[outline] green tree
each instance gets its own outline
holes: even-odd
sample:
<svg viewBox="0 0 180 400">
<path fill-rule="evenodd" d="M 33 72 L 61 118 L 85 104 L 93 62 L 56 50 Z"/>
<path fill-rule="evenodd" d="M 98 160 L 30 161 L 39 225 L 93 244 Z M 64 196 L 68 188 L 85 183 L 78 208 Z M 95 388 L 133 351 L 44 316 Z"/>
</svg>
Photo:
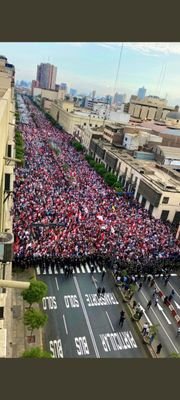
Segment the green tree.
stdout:
<svg viewBox="0 0 180 400">
<path fill-rule="evenodd" d="M 45 351 L 38 347 L 35 347 L 29 350 L 27 350 L 22 354 L 22 358 L 52 358 L 51 352 L 50 354 L 49 352 Z"/>
<path fill-rule="evenodd" d="M 31 308 L 33 303 L 38 303 L 42 301 L 42 298 L 46 296 L 48 290 L 47 285 L 43 282 L 38 280 L 37 282 L 35 279 L 33 279 L 30 284 L 29 288 L 24 290 L 22 293 L 21 293 L 24 300 L 25 301 L 29 303 L 29 308 Z"/>
<path fill-rule="evenodd" d="M 104 175 L 105 182 L 110 186 L 113 186 L 115 184 L 116 180 L 116 178 L 112 173 L 108 172 Z"/>
<path fill-rule="evenodd" d="M 46 314 L 38 310 L 32 308 L 28 310 L 27 310 L 24 315 L 24 323 L 31 332 L 31 337 L 34 330 L 35 329 L 39 329 L 39 328 L 44 326 L 47 321 L 48 318 Z"/>
</svg>

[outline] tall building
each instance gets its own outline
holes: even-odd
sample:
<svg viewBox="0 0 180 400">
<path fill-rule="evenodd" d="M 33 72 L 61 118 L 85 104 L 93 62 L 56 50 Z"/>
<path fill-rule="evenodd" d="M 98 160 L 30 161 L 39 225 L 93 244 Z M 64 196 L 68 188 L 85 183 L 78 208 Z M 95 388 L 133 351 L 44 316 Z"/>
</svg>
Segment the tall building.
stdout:
<svg viewBox="0 0 180 400">
<path fill-rule="evenodd" d="M 65 83 L 61 83 L 60 85 L 60 89 L 66 91 L 67 93 L 67 84 Z"/>
<path fill-rule="evenodd" d="M 144 99 L 146 94 L 146 89 L 143 87 L 142 87 L 138 89 L 138 92 L 137 97 L 140 99 Z"/>
<path fill-rule="evenodd" d="M 13 65 L 8 63 L 6 57 L 0 55 L 0 135 L 1 139 L 0 148 L 0 279 L 12 280 L 12 265 L 11 258 L 7 257 L 6 251 L 8 240 L 11 247 L 13 242 L 12 225 L 12 220 L 11 209 L 13 205 L 13 192 L 14 170 L 15 145 L 14 141 L 15 133 L 15 110 L 14 87 L 14 81 L 15 69 Z M 11 289 L 4 288 L 0 288 L 0 358 L 12 357 L 12 296 Z"/>
<path fill-rule="evenodd" d="M 48 63 L 41 63 L 41 64 L 37 66 L 37 75 L 36 79 L 39 83 L 40 88 L 55 90 L 56 81 L 57 71 L 57 67 Z"/>
<path fill-rule="evenodd" d="M 33 90 L 35 87 L 39 87 L 39 82 L 35 80 L 32 80 L 31 89 L 31 93 L 33 96 Z"/>
<path fill-rule="evenodd" d="M 125 104 L 126 96 L 125 94 L 119 94 L 117 91 L 114 96 L 114 104 L 119 105 L 123 104 L 124 102 Z"/>
<path fill-rule="evenodd" d="M 77 92 L 77 90 L 72 88 L 70 88 L 70 94 L 72 97 L 76 96 Z"/>
</svg>

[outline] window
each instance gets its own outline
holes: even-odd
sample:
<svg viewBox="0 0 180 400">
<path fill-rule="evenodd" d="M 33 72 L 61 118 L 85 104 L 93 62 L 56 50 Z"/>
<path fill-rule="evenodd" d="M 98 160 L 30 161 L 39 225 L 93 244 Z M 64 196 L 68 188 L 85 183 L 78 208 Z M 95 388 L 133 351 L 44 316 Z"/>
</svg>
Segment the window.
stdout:
<svg viewBox="0 0 180 400">
<path fill-rule="evenodd" d="M 161 214 L 161 217 L 160 217 L 162 221 L 166 221 L 168 217 L 169 213 L 169 211 L 167 210 L 163 210 Z"/>
<path fill-rule="evenodd" d="M 0 319 L 3 319 L 4 317 L 4 307 L 0 307 Z"/>
<path fill-rule="evenodd" d="M 5 174 L 5 191 L 10 191 L 10 174 Z"/>
<path fill-rule="evenodd" d="M 11 150 L 12 146 L 10 145 L 8 145 L 8 147 L 7 156 L 11 158 Z"/>
<path fill-rule="evenodd" d="M 169 201 L 169 197 L 164 197 L 162 201 L 163 204 L 167 204 Z"/>
</svg>

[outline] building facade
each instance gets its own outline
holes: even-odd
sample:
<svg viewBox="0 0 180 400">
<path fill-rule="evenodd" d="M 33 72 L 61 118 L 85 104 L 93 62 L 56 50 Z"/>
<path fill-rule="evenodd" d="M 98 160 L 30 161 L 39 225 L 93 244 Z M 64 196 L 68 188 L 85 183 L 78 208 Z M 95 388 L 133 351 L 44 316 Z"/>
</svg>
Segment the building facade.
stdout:
<svg viewBox="0 0 180 400">
<path fill-rule="evenodd" d="M 99 127 L 103 125 L 104 120 L 96 115 L 89 113 L 86 111 L 83 112 L 80 108 L 79 110 L 74 107 L 74 103 L 69 101 L 59 101 L 58 105 L 57 103 L 52 103 L 51 107 L 51 111 L 50 113 L 53 118 L 61 125 L 66 132 L 72 135 L 73 135 L 75 128 L 75 126 L 79 125 L 80 127 L 84 127 L 88 126 L 93 127 Z"/>
<path fill-rule="evenodd" d="M 161 166 L 152 161 L 137 160 L 130 155 L 124 150 L 116 149 L 112 146 L 102 142 L 100 142 L 96 139 L 92 139 L 89 148 L 89 154 L 98 162 L 102 162 L 108 171 L 114 173 L 125 189 L 129 192 L 133 192 L 134 197 L 143 207 L 147 209 L 152 216 L 157 219 L 161 219 L 164 221 L 169 221 L 178 227 L 180 220 L 180 175 L 175 171 L 168 171 L 165 166 Z"/>
<path fill-rule="evenodd" d="M 11 210 L 13 203 L 12 193 L 13 193 L 14 172 L 15 142 L 14 144 L 15 130 L 15 111 L 14 88 L 14 77 L 15 71 L 14 66 L 10 69 L 6 69 L 7 59 L 0 58 L 0 136 L 1 140 L 0 147 L 0 279 L 4 279 L 11 280 L 12 274 L 12 265 L 11 261 L 6 262 L 4 258 L 5 239 L 8 235 L 13 241 L 12 228 L 12 221 Z M 0 289 L 0 357 L 11 357 L 12 355 L 11 345 L 12 339 L 12 313 L 11 309 L 12 303 L 12 296 L 11 289 Z"/>
<path fill-rule="evenodd" d="M 141 120 L 165 120 L 166 116 L 169 112 L 174 110 L 174 108 L 167 105 L 167 100 L 156 97 L 150 96 L 144 97 L 144 99 L 140 99 L 136 96 L 131 96 L 130 103 L 129 101 L 128 108 L 126 107 L 126 112 L 127 110 L 128 109 L 128 113 L 133 117 L 138 118 Z"/>
<path fill-rule="evenodd" d="M 37 75 L 36 79 L 39 83 L 40 88 L 46 89 L 50 89 L 55 90 L 56 81 L 57 71 L 57 67 L 48 63 L 41 63 L 41 64 L 37 66 Z"/>
<path fill-rule="evenodd" d="M 146 94 L 146 89 L 143 87 L 142 87 L 138 89 L 138 94 L 137 95 L 139 99 L 144 99 Z"/>
</svg>

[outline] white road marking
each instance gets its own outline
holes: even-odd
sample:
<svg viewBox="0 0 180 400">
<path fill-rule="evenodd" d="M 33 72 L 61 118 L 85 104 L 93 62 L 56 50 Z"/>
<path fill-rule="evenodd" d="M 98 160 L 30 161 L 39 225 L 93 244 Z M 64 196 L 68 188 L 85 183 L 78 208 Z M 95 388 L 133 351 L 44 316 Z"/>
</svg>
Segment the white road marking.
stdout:
<svg viewBox="0 0 180 400">
<path fill-rule="evenodd" d="M 37 275 L 40 275 L 41 274 L 40 267 L 38 265 L 36 268 Z"/>
<path fill-rule="evenodd" d="M 88 273 L 92 272 L 91 271 L 88 264 L 86 262 L 86 268 Z"/>
<path fill-rule="evenodd" d="M 67 325 L 66 322 L 64 314 L 63 315 L 63 319 L 66 333 L 68 335 Z"/>
<path fill-rule="evenodd" d="M 151 321 L 147 315 L 144 308 L 143 308 L 141 304 L 140 307 L 143 312 L 144 317 L 145 317 L 148 322 L 150 326 L 152 326 L 152 322 Z"/>
<path fill-rule="evenodd" d="M 96 283 L 97 281 L 98 280 L 93 277 L 95 276 L 92 276 L 92 280 L 97 290 L 97 284 Z"/>
<path fill-rule="evenodd" d="M 169 340 L 176 352 L 177 353 L 179 354 L 179 351 L 176 347 L 168 334 L 166 330 L 162 324 L 160 320 L 157 316 L 154 310 L 153 309 L 152 307 L 151 310 L 154 314 L 159 323 L 164 331 Z M 148 300 L 144 294 L 142 290 L 141 293 L 147 302 L 148 302 Z"/>
<path fill-rule="evenodd" d="M 63 268 L 60 268 L 60 273 L 63 274 L 64 274 L 64 272 Z"/>
<path fill-rule="evenodd" d="M 55 279 L 58 292 L 59 291 L 59 287 L 58 282 L 56 276 Z"/>
<path fill-rule="evenodd" d="M 52 269 L 50 265 L 48 268 L 48 273 L 51 274 L 52 274 Z"/>
<path fill-rule="evenodd" d="M 76 267 L 77 274 L 78 273 L 80 273 L 81 272 L 79 268 L 80 267 Z"/>
<path fill-rule="evenodd" d="M 174 300 L 175 306 L 176 304 L 177 309 L 180 309 L 180 305 Z"/>
<path fill-rule="evenodd" d="M 103 271 L 106 272 L 105 266 L 104 268 L 103 266 Z"/>
<path fill-rule="evenodd" d="M 86 321 L 91 338 L 94 349 L 96 356 L 96 358 L 100 358 L 100 355 L 97 346 L 92 329 L 90 323 L 88 315 L 86 309 L 81 293 L 76 277 L 73 277 L 75 284 L 79 297 L 82 308 Z"/>
<path fill-rule="evenodd" d="M 110 319 L 108 312 L 106 310 L 106 314 L 112 329 L 114 332 L 114 328 Z"/>
<path fill-rule="evenodd" d="M 180 298 L 180 296 L 178 292 L 176 290 L 169 281 L 168 283 L 174 291 L 179 298 Z"/>
<path fill-rule="evenodd" d="M 46 273 L 46 268 L 44 268 L 43 273 L 45 276 L 47 272 Z"/>
<path fill-rule="evenodd" d="M 57 274 L 58 274 L 58 271 L 56 265 L 54 268 L 54 273 Z"/>
<path fill-rule="evenodd" d="M 83 265 L 81 263 L 81 269 L 83 273 L 86 273 L 86 271 Z"/>
<path fill-rule="evenodd" d="M 97 270 L 100 274 L 101 272 L 101 270 L 99 266 L 97 266 Z"/>
<path fill-rule="evenodd" d="M 168 324 L 171 325 L 171 322 L 168 318 L 163 310 L 163 309 L 157 302 L 157 306 L 159 310 L 160 311 L 161 311 L 165 318 Z"/>
</svg>

